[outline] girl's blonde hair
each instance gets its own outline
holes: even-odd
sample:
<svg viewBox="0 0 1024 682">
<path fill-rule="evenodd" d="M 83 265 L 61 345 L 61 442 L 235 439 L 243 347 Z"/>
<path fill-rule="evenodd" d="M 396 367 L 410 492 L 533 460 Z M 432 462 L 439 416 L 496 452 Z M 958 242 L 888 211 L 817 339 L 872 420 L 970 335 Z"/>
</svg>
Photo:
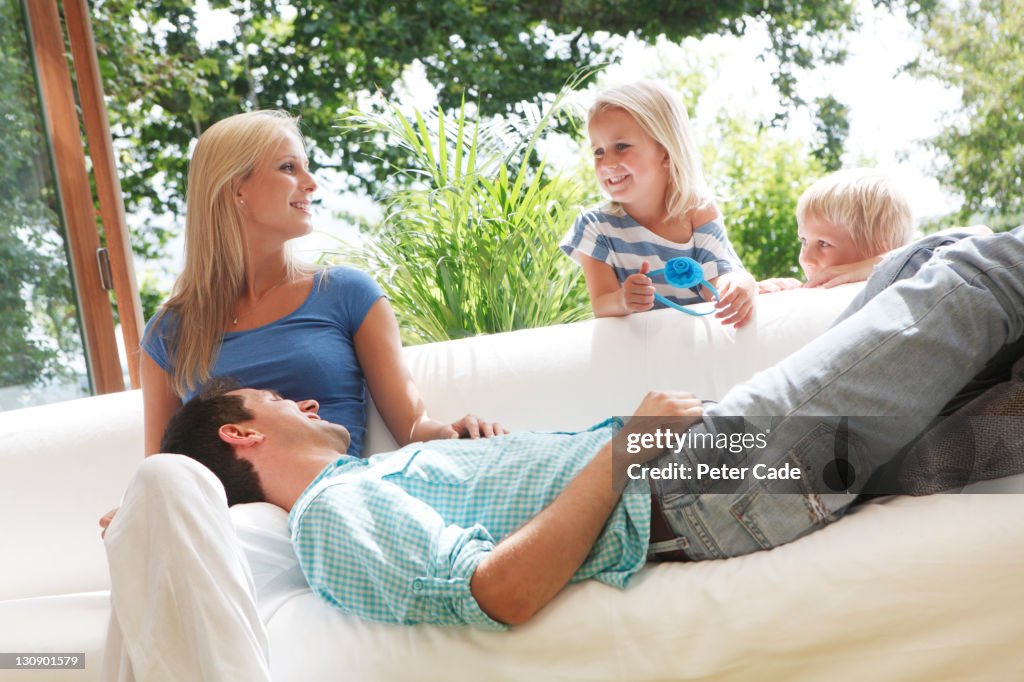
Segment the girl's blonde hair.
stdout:
<svg viewBox="0 0 1024 682">
<path fill-rule="evenodd" d="M 670 183 L 666 193 L 666 209 L 669 217 L 684 217 L 689 210 L 706 207 L 713 199 L 707 184 L 687 113 L 680 100 L 664 86 L 654 81 L 640 81 L 609 89 L 600 93 L 588 113 L 588 123 L 600 112 L 617 107 L 630 114 L 647 134 L 666 150 L 669 158 Z M 624 211 L 618 202 L 610 202 L 613 211 L 623 215 Z"/>
<path fill-rule="evenodd" d="M 815 182 L 800 197 L 796 210 L 798 223 L 802 223 L 808 218 L 817 218 L 847 230 L 861 257 L 865 258 L 881 254 L 902 246 L 911 241 L 913 234 L 912 214 L 906 197 L 885 174 L 870 168 L 855 168 L 835 172 Z"/>
<path fill-rule="evenodd" d="M 157 317 L 172 311 L 177 319 L 168 342 L 168 361 L 173 364 L 172 380 L 174 388 L 181 396 L 209 380 L 223 330 L 231 319 L 232 308 L 246 288 L 247 257 L 246 240 L 239 206 L 235 198 L 240 183 L 250 176 L 259 160 L 276 146 L 288 131 L 302 139 L 296 118 L 282 111 L 267 110 L 238 114 L 217 122 L 201 134 L 192 154 L 188 175 L 185 228 L 185 261 L 183 270 L 175 282 L 172 294 Z M 310 269 L 296 261 L 288 254 L 288 278 L 295 278 Z M 158 327 L 153 323 L 151 333 Z"/>
</svg>

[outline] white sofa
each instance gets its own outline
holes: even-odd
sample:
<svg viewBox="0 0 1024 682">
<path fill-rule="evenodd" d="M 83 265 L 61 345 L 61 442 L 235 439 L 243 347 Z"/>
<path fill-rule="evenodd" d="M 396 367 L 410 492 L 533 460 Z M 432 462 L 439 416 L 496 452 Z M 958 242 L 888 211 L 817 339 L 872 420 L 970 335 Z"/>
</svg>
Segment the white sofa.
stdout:
<svg viewBox="0 0 1024 682">
<path fill-rule="evenodd" d="M 261 611 L 268 625 L 274 680 L 830 680 L 1024 680 L 1024 495 L 980 494 L 887 499 L 864 505 L 834 525 L 782 548 L 726 561 L 646 567 L 626 592 L 592 582 L 571 586 L 532 622 L 506 633 L 364 623 L 333 610 L 305 588 L 284 534 L 284 512 L 269 505 L 248 505 L 232 510 L 261 588 Z M 469 409 L 517 429 L 582 428 L 612 414 L 628 415 L 648 388 L 682 388 L 712 398 L 821 333 L 857 290 L 853 285 L 829 291 L 796 291 L 762 297 L 755 323 L 740 332 L 671 311 L 490 336 L 407 349 L 408 362 L 434 416 L 454 419 Z M 108 617 L 108 577 L 96 519 L 117 502 L 142 452 L 141 395 L 131 392 L 0 414 L 0 652 L 85 652 L 85 669 L 56 671 L 0 670 L 0 680 L 97 680 Z M 391 440 L 375 412 L 371 416 L 368 452 L 388 450 Z"/>
</svg>

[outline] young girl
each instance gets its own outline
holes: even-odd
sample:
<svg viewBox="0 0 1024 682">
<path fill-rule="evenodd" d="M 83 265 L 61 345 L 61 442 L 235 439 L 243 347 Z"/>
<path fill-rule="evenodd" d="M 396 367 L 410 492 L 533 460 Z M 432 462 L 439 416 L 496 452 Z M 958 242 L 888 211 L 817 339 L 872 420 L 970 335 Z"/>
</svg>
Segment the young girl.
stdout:
<svg viewBox="0 0 1024 682">
<path fill-rule="evenodd" d="M 666 306 L 654 298 L 655 291 L 680 306 L 711 300 L 706 286 L 697 291 L 683 291 L 662 282 L 655 283 L 646 273 L 662 268 L 669 259 L 686 255 L 702 264 L 704 278 L 720 292 L 716 316 L 726 323 L 740 327 L 750 319 L 757 290 L 756 282 L 742 266 L 727 237 L 718 212 L 708 190 L 684 107 L 667 89 L 656 83 L 643 81 L 604 91 L 588 113 L 588 129 L 598 181 L 611 198 L 611 203 L 581 215 L 560 245 L 564 252 L 582 265 L 596 317 L 619 316 Z"/>
</svg>

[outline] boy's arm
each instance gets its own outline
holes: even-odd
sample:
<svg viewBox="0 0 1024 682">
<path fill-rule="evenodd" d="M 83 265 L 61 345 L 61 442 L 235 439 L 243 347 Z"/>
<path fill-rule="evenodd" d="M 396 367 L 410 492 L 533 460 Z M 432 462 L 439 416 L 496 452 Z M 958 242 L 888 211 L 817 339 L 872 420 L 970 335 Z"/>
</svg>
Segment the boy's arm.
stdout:
<svg viewBox="0 0 1024 682">
<path fill-rule="evenodd" d="M 641 268 L 641 272 L 629 276 L 621 286 L 611 266 L 601 261 L 580 253 L 580 260 L 584 273 L 594 312 L 596 317 L 623 316 L 636 312 L 650 310 L 654 304 L 654 288 L 650 279 L 646 274 L 649 270 L 649 266 L 645 261 Z"/>
<path fill-rule="evenodd" d="M 843 284 L 854 282 L 864 281 L 869 278 L 874 268 L 882 259 L 885 255 L 881 255 L 854 262 L 840 265 L 830 266 L 823 268 L 810 277 L 804 286 L 810 288 L 818 287 L 831 288 Z"/>
<path fill-rule="evenodd" d="M 800 280 L 789 277 L 777 277 L 770 278 L 757 282 L 758 290 L 758 294 L 768 294 L 793 289 L 800 288 L 804 285 Z"/>
<path fill-rule="evenodd" d="M 477 566 L 470 583 L 471 592 L 482 610 L 490 617 L 500 622 L 514 625 L 526 622 L 561 591 L 585 560 L 619 499 L 627 478 L 624 473 L 629 464 L 646 461 L 659 454 L 655 452 L 627 456 L 620 452 L 613 462 L 613 447 L 610 441 L 548 507 L 497 545 Z M 636 415 L 651 417 L 671 417 L 674 429 L 686 426 L 677 418 L 685 417 L 694 421 L 703 413 L 702 403 L 691 394 L 675 392 L 651 392 L 636 410 Z M 616 468 L 622 475 L 612 476 Z"/>
</svg>

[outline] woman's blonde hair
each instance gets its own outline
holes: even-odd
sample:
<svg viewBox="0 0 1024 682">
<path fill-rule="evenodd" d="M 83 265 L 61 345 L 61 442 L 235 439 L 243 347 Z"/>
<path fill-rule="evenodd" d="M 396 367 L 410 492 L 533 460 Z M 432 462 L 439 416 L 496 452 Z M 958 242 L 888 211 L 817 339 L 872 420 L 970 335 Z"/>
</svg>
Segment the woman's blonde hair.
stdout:
<svg viewBox="0 0 1024 682">
<path fill-rule="evenodd" d="M 282 111 L 266 110 L 238 114 L 217 122 L 200 135 L 192 154 L 188 175 L 185 228 L 185 266 L 175 283 L 171 297 L 160 311 L 159 316 L 172 311 L 177 319 L 168 342 L 168 361 L 173 365 L 172 380 L 175 389 L 181 396 L 209 380 L 223 330 L 230 320 L 233 307 L 246 288 L 247 250 L 240 209 L 235 197 L 240 183 L 250 176 L 260 159 L 274 148 L 288 131 L 302 139 L 296 118 Z M 295 278 L 309 268 L 296 262 L 288 255 L 288 278 Z"/>
<path fill-rule="evenodd" d="M 664 86 L 654 81 L 640 81 L 609 89 L 600 93 L 588 113 L 588 123 L 600 112 L 617 107 L 630 114 L 647 134 L 666 150 L 669 158 L 670 183 L 666 193 L 666 209 L 669 217 L 683 217 L 690 210 L 707 206 L 713 200 L 704 175 L 687 113 L 680 100 Z M 618 202 L 611 202 L 612 211 L 622 214 L 624 210 Z"/>
<path fill-rule="evenodd" d="M 815 182 L 800 197 L 796 210 L 798 223 L 802 223 L 808 218 L 817 218 L 847 230 L 861 257 L 865 258 L 881 254 L 904 245 L 913 238 L 912 212 L 905 196 L 886 174 L 871 168 L 855 168 L 835 172 Z"/>
</svg>

